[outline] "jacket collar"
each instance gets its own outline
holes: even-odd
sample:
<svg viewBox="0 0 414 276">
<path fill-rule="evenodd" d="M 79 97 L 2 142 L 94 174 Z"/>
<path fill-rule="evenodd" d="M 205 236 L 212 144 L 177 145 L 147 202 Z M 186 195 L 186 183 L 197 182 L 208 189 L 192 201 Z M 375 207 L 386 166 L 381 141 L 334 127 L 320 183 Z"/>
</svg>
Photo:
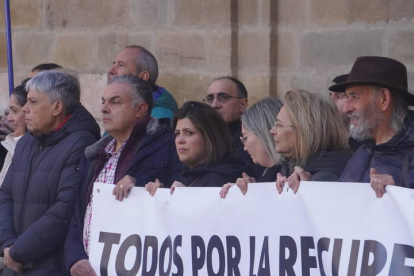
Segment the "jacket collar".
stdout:
<svg viewBox="0 0 414 276">
<path fill-rule="evenodd" d="M 91 158 L 95 156 L 107 146 L 112 139 L 115 139 L 110 135 L 108 134 L 95 143 L 85 148 L 85 154 L 86 158 Z M 161 126 L 159 122 L 156 118 L 152 117 L 150 117 L 145 129 L 146 135 L 152 135 L 159 131 L 161 128 Z M 136 135 L 137 131 L 136 131 L 139 127 L 138 125 L 134 127 L 134 128 L 131 135 L 132 136 Z"/>
</svg>

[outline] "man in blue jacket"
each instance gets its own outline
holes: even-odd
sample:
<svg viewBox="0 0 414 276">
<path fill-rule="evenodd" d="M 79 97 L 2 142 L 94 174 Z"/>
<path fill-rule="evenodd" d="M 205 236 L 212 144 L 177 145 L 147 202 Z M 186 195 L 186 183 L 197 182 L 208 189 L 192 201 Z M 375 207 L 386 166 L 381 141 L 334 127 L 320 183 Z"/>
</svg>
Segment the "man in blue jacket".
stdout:
<svg viewBox="0 0 414 276">
<path fill-rule="evenodd" d="M 72 275 L 96 275 L 88 261 L 89 249 L 89 242 L 93 203 L 92 192 L 94 182 L 99 182 L 111 184 L 115 184 L 113 192 L 116 198 L 122 201 L 126 197 L 133 186 L 138 186 L 142 187 L 149 182 L 153 182 L 157 179 L 169 186 L 179 177 L 181 163 L 177 155 L 174 141 L 175 137 L 170 127 L 160 124 L 157 119 L 150 116 L 153 103 L 151 85 L 147 82 L 133 75 L 124 75 L 113 78 L 103 94 L 101 111 L 103 115 L 103 123 L 105 131 L 109 134 L 93 145 L 87 148 L 85 152 L 86 158 L 82 163 L 82 168 L 87 168 L 82 172 L 83 180 L 75 212 L 65 246 L 65 261 Z"/>
<path fill-rule="evenodd" d="M 80 159 L 86 147 L 95 142 L 100 136 L 99 127 L 93 117 L 80 103 L 80 90 L 78 81 L 73 77 L 62 72 L 54 71 L 46 71 L 40 73 L 31 79 L 26 86 L 28 91 L 27 102 L 23 108 L 27 125 L 28 133 L 21 138 L 17 144 L 13 160 L 0 190 L 0 247 L 6 267 L 2 275 L 65 275 L 66 269 L 63 264 L 63 247 L 73 212 L 80 175 Z"/>
<path fill-rule="evenodd" d="M 413 170 L 411 163 L 414 156 L 414 113 L 408 110 L 408 106 L 414 105 L 414 95 L 408 92 L 406 67 L 400 62 L 390 58 L 371 56 L 357 58 L 346 81 L 342 83 L 334 85 L 329 88 L 332 92 L 345 90 L 347 98 L 343 111 L 347 113 L 350 118 L 350 136 L 359 141 L 367 140 L 358 149 L 348 163 L 340 178 L 341 182 L 370 182 L 378 197 L 382 197 L 385 192 L 385 185 L 396 185 L 405 187 L 414 188 Z"/>
<path fill-rule="evenodd" d="M 151 113 L 151 116 L 156 118 L 164 124 L 171 125 L 174 114 L 178 109 L 177 103 L 171 93 L 166 90 L 166 89 L 155 84 L 158 77 L 158 64 L 156 59 L 151 52 L 150 52 L 145 48 L 141 46 L 132 45 L 127 47 L 115 56 L 112 65 L 108 71 L 108 81 L 111 81 L 114 77 L 128 74 L 132 74 L 152 84 L 153 85 L 152 92 L 154 106 Z"/>
</svg>

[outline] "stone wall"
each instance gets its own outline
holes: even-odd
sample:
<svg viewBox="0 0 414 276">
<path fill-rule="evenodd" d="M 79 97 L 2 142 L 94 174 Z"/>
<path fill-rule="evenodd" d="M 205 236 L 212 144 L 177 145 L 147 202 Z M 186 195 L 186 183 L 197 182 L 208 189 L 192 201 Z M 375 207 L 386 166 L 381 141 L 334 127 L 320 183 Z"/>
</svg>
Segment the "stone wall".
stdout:
<svg viewBox="0 0 414 276">
<path fill-rule="evenodd" d="M 406 64 L 410 72 L 410 88 L 414 91 L 414 1 L 410 0 L 210 0 L 44 0 L 12 0 L 11 5 L 15 78 L 16 85 L 26 77 L 32 67 L 40 63 L 54 62 L 79 72 L 82 89 L 82 102 L 99 119 L 99 98 L 106 84 L 106 71 L 109 67 L 115 54 L 127 45 L 134 44 L 143 45 L 153 52 L 159 61 L 160 73 L 158 83 L 172 92 L 180 104 L 187 100 L 202 100 L 210 80 L 223 75 L 233 75 L 239 77 L 247 86 L 251 102 L 269 95 L 282 96 L 287 89 L 299 87 L 324 94 L 334 76 L 348 72 L 357 56 L 365 55 L 380 55 L 395 58 Z M 3 10 L 0 10 L 0 111 L 7 107 L 7 67 Z"/>
</svg>

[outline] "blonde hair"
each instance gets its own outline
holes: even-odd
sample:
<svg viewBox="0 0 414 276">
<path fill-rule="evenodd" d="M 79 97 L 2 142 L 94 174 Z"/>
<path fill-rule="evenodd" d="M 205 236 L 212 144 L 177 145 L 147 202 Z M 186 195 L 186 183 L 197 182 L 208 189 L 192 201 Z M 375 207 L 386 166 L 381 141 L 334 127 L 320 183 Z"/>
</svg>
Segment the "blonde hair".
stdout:
<svg viewBox="0 0 414 276">
<path fill-rule="evenodd" d="M 338 110 L 334 103 L 324 96 L 301 89 L 294 89 L 286 93 L 284 99 L 284 105 L 292 123 L 294 131 L 294 152 L 290 161 L 291 165 L 295 165 L 304 166 L 308 158 L 312 155 L 319 152 L 349 150 L 348 139 L 348 133 Z"/>
</svg>

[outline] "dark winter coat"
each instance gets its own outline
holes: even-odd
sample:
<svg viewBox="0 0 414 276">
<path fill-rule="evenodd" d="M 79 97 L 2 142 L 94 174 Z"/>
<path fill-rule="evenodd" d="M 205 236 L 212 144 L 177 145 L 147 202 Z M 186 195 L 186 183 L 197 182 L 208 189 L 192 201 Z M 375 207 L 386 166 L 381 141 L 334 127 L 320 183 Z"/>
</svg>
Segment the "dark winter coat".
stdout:
<svg viewBox="0 0 414 276">
<path fill-rule="evenodd" d="M 306 163 L 302 168 L 307 172 L 312 174 L 311 181 L 338 181 L 338 180 L 348 161 L 351 157 L 350 152 L 346 151 L 330 151 L 328 152 L 323 152 L 317 153 L 309 157 Z M 284 164 L 281 171 L 282 175 L 287 177 L 291 175 L 292 171 L 289 170 L 289 166 L 286 164 Z"/>
<path fill-rule="evenodd" d="M 410 110 L 404 121 L 404 127 L 387 142 L 379 145 L 377 145 L 371 140 L 365 142 L 353 155 L 341 176 L 340 181 L 345 182 L 370 182 L 370 168 L 375 168 L 379 174 L 390 174 L 394 179 L 396 185 L 414 188 L 414 167 L 413 163 L 414 159 L 414 112 Z M 408 168 L 403 172 L 403 165 L 405 159 Z"/>
<path fill-rule="evenodd" d="M 179 178 L 181 166 L 175 147 L 175 136 L 171 129 L 167 128 L 159 123 L 158 119 L 152 118 L 144 124 L 144 132 L 140 123 L 134 128 L 124 148 L 118 161 L 115 176 L 115 184 L 126 175 L 130 175 L 136 179 L 135 187 L 143 187 L 149 182 L 153 182 L 157 178 L 168 187 Z M 113 138 L 107 135 L 95 144 L 87 148 L 85 153 L 86 157 L 82 159 L 84 169 L 81 173 L 83 179 L 78 199 L 75 206 L 75 214 L 71 224 L 69 233 L 65 243 L 65 263 L 68 269 L 77 261 L 83 259 L 88 259 L 83 244 L 83 235 L 84 219 L 86 208 L 90 198 L 94 182 L 106 162 L 107 158 L 104 150 L 107 145 Z"/>
<path fill-rule="evenodd" d="M 265 169 L 265 168 L 257 164 L 254 164 L 252 159 L 247 151 L 244 150 L 244 146 L 240 139 L 242 135 L 241 130 L 241 120 L 236 120 L 238 121 L 233 122 L 228 125 L 230 133 L 232 137 L 233 143 L 234 157 L 244 162 L 245 166 L 245 171 L 248 175 L 257 179 L 257 178 L 261 177 Z"/>
<path fill-rule="evenodd" d="M 64 125 L 55 132 L 39 136 L 28 133 L 21 138 L 17 144 L 13 160 L 0 191 L 0 249 L 2 253 L 5 247 L 12 246 L 9 252 L 13 260 L 31 268 L 26 270 L 22 275 L 62 275 L 65 270 L 63 263 L 63 247 L 73 212 L 80 177 L 79 168 L 80 159 L 86 147 L 100 138 L 99 127 L 93 117 L 83 106 L 79 105 Z M 16 275 L 13 271 L 6 268 L 2 275 Z"/>
<path fill-rule="evenodd" d="M 282 165 L 275 165 L 271 167 L 264 171 L 264 173 L 260 178 L 256 179 L 256 182 L 276 182 L 277 178 L 277 173 L 279 173 L 281 171 Z"/>
<path fill-rule="evenodd" d="M 225 184 L 229 182 L 234 183 L 242 174 L 245 170 L 245 164 L 233 158 L 228 157 L 223 159 L 223 160 L 212 165 L 207 166 L 203 164 L 197 166 L 191 169 L 185 166 L 183 168 L 179 181 L 186 186 L 197 187 L 221 187 Z"/>
</svg>

